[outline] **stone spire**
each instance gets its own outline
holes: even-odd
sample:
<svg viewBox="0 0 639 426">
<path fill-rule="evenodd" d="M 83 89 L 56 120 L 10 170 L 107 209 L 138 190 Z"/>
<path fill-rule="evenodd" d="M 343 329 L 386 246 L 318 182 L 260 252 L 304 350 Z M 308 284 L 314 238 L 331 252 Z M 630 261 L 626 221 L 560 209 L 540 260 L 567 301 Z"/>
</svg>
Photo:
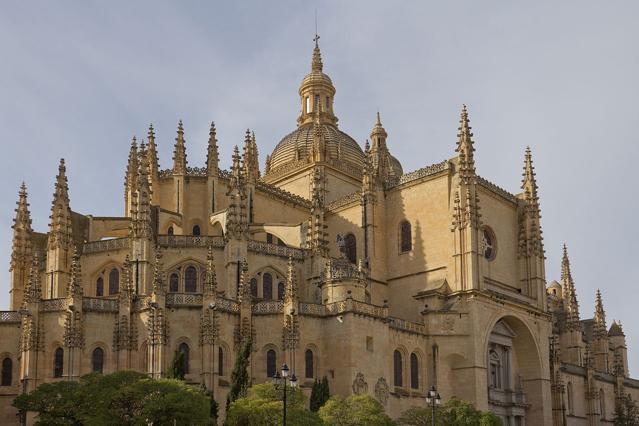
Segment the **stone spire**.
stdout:
<svg viewBox="0 0 639 426">
<path fill-rule="evenodd" d="M 127 165 L 127 169 L 125 179 L 125 190 L 126 192 L 134 190 L 135 185 L 136 181 L 136 177 L 138 166 L 138 153 L 137 140 L 135 136 L 133 136 L 130 147 L 129 155 Z"/>
<path fill-rule="evenodd" d="M 131 235 L 135 238 L 152 238 L 150 201 L 151 199 L 151 190 L 149 182 L 149 173 L 148 154 L 145 143 L 141 141 L 138 157 L 138 166 L 135 189 L 133 194 L 131 213 Z"/>
<path fill-rule="evenodd" d="M 252 302 L 252 296 L 250 287 L 250 283 L 248 275 L 248 265 L 245 259 L 241 261 L 240 270 L 240 276 L 238 294 L 238 303 L 242 304 L 246 303 L 251 304 Z"/>
<path fill-rule="evenodd" d="M 474 152 L 474 143 L 472 139 L 473 133 L 471 133 L 471 128 L 469 124 L 469 120 L 466 105 L 463 105 L 461 113 L 460 123 L 456 152 L 458 153 L 459 161 L 459 170 L 460 180 L 462 184 L 467 184 L 474 183 L 476 179 L 475 171 Z"/>
<path fill-rule="evenodd" d="M 323 72 L 323 66 L 321 54 L 318 43 L 316 38 L 312 57 L 311 70 L 303 79 L 298 92 L 300 96 L 301 104 L 301 114 L 298 118 L 298 125 L 305 125 L 313 122 L 315 114 L 319 112 L 321 106 L 321 117 L 322 123 L 336 125 L 338 120 L 333 113 L 333 104 L 335 92 L 335 88 L 329 76 Z"/>
<path fill-rule="evenodd" d="M 149 166 L 149 173 L 152 180 L 156 180 L 159 179 L 159 162 L 158 157 L 157 146 L 155 140 L 155 136 L 154 129 L 152 124 L 150 124 L 148 132 L 147 137 L 148 144 L 147 159 Z"/>
<path fill-rule="evenodd" d="M 219 152 L 216 135 L 216 130 L 215 123 L 211 122 L 209 134 L 208 146 L 207 151 L 207 172 L 208 176 L 217 176 L 219 172 Z"/>
<path fill-rule="evenodd" d="M 564 243 L 563 252 L 561 278 L 562 292 L 564 299 L 564 308 L 566 315 L 566 324 L 568 329 L 572 329 L 576 330 L 581 328 L 580 323 L 579 307 L 574 282 L 571 273 L 569 260 L 566 246 Z"/>
<path fill-rule="evenodd" d="M 68 184 L 66 174 L 66 169 L 64 159 L 60 159 L 59 170 L 56 181 L 51 210 L 48 245 L 50 249 L 57 247 L 68 249 L 72 246 L 72 220 L 68 190 Z"/>
<path fill-rule="evenodd" d="M 83 294 L 82 277 L 81 265 L 80 260 L 80 256 L 76 248 L 74 247 L 73 255 L 71 265 L 71 275 L 68 283 L 67 292 L 67 297 L 74 299 L 81 298 Z"/>
<path fill-rule="evenodd" d="M 598 288 L 596 294 L 596 299 L 594 319 L 593 335 L 595 338 L 599 338 L 606 339 L 608 334 L 607 329 L 605 315 L 601 294 Z"/>
<path fill-rule="evenodd" d="M 37 252 L 33 255 L 33 259 L 30 270 L 29 277 L 25 288 L 23 308 L 29 303 L 36 303 L 40 301 L 42 297 L 41 287 L 40 266 L 40 261 Z"/>
<path fill-rule="evenodd" d="M 232 164 L 230 178 L 227 195 L 229 200 L 227 215 L 227 228 L 226 237 L 239 239 L 246 235 L 248 229 L 247 216 L 245 177 L 240 162 L 239 148 L 235 146 L 232 160 Z"/>
<path fill-rule="evenodd" d="M 205 296 L 217 296 L 217 280 L 214 259 L 213 250 L 212 246 L 208 246 L 206 270 L 205 275 L 203 292 Z"/>
<path fill-rule="evenodd" d="M 325 187 L 321 169 L 316 167 L 314 171 L 313 178 L 311 185 L 311 201 L 310 240 L 310 244 L 312 253 L 321 256 L 328 256 L 328 245 L 325 218 Z"/>
<path fill-rule="evenodd" d="M 173 175 L 185 175 L 187 170 L 187 162 L 185 145 L 184 132 L 182 120 L 179 120 L 177 133 L 176 142 L 174 146 L 173 159 Z"/>
<path fill-rule="evenodd" d="M 29 209 L 29 205 L 27 199 L 27 188 L 23 181 L 19 191 L 19 198 L 17 202 L 16 214 L 12 228 L 13 232 L 11 263 L 10 270 L 21 267 L 27 269 L 32 251 L 32 243 L 31 239 L 33 230 L 31 226 L 32 222 Z"/>
<path fill-rule="evenodd" d="M 245 177 L 248 182 L 256 182 L 260 176 L 258 155 L 257 146 L 254 133 L 253 133 L 247 128 L 244 142 L 242 160 L 242 170 Z"/>
<path fill-rule="evenodd" d="M 155 255 L 153 273 L 153 282 L 152 289 L 154 294 L 159 295 L 164 295 L 166 292 L 165 284 L 165 280 L 162 261 L 162 254 L 158 246 L 155 251 Z"/>
<path fill-rule="evenodd" d="M 312 58 L 311 69 L 312 71 L 321 72 L 323 71 L 323 65 L 321 56 L 321 52 L 318 43 L 319 37 L 316 36 L 315 40 L 315 46 L 313 52 Z"/>
<path fill-rule="evenodd" d="M 538 188 L 532 158 L 531 149 L 527 147 L 525 155 L 524 170 L 522 184 L 523 196 L 526 203 L 526 207 L 525 211 L 527 220 L 526 232 L 527 236 L 527 244 L 528 254 L 533 254 L 539 256 L 544 256 L 543 238 L 540 220 L 541 218 L 538 193 Z"/>
<path fill-rule="evenodd" d="M 285 290 L 284 301 L 285 304 L 295 304 L 298 300 L 298 285 L 296 273 L 294 264 L 293 260 L 291 256 L 289 256 Z"/>
</svg>

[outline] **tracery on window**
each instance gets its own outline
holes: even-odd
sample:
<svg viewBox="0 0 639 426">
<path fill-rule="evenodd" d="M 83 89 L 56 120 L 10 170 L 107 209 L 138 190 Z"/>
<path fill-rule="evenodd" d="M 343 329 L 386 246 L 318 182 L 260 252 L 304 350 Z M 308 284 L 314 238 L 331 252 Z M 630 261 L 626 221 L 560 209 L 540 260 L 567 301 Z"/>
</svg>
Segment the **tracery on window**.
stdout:
<svg viewBox="0 0 639 426">
<path fill-rule="evenodd" d="M 185 271 L 185 292 L 197 292 L 197 269 L 193 266 L 188 266 Z"/>
<path fill-rule="evenodd" d="M 110 271 L 109 276 L 109 295 L 113 295 L 119 293 L 119 270 L 116 268 L 114 268 Z"/>
<path fill-rule="evenodd" d="M 483 227 L 481 236 L 482 250 L 483 255 L 485 259 L 490 260 L 488 261 L 495 259 L 496 253 L 496 239 L 494 234 L 492 230 L 488 227 Z"/>
</svg>

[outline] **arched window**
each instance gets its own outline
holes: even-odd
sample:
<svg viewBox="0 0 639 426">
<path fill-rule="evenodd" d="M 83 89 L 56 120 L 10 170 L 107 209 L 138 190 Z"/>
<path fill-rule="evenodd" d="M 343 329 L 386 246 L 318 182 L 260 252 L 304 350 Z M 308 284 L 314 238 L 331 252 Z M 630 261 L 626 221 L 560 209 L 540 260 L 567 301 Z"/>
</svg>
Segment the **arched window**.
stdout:
<svg viewBox="0 0 639 426">
<path fill-rule="evenodd" d="M 257 280 L 254 278 L 253 277 L 250 281 L 250 287 L 251 295 L 255 298 L 257 298 Z"/>
<path fill-rule="evenodd" d="M 305 377 L 308 378 L 313 378 L 314 376 L 314 357 L 313 353 L 311 349 L 307 349 L 305 352 Z"/>
<path fill-rule="evenodd" d="M 273 281 L 272 276 L 270 273 L 265 273 L 263 276 L 263 299 L 270 300 L 273 298 L 273 289 L 272 285 Z"/>
<path fill-rule="evenodd" d="M 179 351 L 183 356 L 183 365 L 182 365 L 184 373 L 187 374 L 189 373 L 189 346 L 185 343 L 181 343 L 179 346 Z"/>
<path fill-rule="evenodd" d="M 410 222 L 406 221 L 402 221 L 400 225 L 400 250 L 403 254 L 403 252 L 407 252 L 412 250 L 412 237 L 411 226 Z"/>
<path fill-rule="evenodd" d="M 178 292 L 179 290 L 179 278 L 178 274 L 174 272 L 170 275 L 169 284 L 169 292 Z"/>
<path fill-rule="evenodd" d="M 12 386 L 12 360 L 8 357 L 3 359 L 2 363 L 2 367 L 1 376 L 0 386 Z"/>
<path fill-rule="evenodd" d="M 115 268 L 114 268 L 110 271 L 109 276 L 109 295 L 111 295 L 119 293 L 119 270 Z"/>
<path fill-rule="evenodd" d="M 567 385 L 567 396 L 568 410 L 568 414 L 574 414 L 574 410 L 573 391 L 572 384 L 570 381 Z"/>
<path fill-rule="evenodd" d="M 501 389 L 502 375 L 502 366 L 501 359 L 499 355 L 496 351 L 492 350 L 489 353 L 489 371 L 490 387 L 497 389 Z"/>
<path fill-rule="evenodd" d="M 167 233 L 169 236 L 173 236 L 174 234 L 174 230 L 173 226 L 170 226 L 167 231 Z"/>
<path fill-rule="evenodd" d="M 284 299 L 285 291 L 285 286 L 284 282 L 280 281 L 278 284 L 278 288 L 277 292 L 278 300 L 280 300 L 280 301 Z"/>
<path fill-rule="evenodd" d="M 103 373 L 104 357 L 104 352 L 102 348 L 98 347 L 96 348 L 95 348 L 92 354 L 92 371 L 94 372 Z"/>
<path fill-rule="evenodd" d="M 356 238 L 351 232 L 344 237 L 345 248 L 344 246 L 346 258 L 352 263 L 355 264 L 357 263 L 357 259 Z"/>
<path fill-rule="evenodd" d="M 222 347 L 218 347 L 218 375 L 220 376 L 224 376 L 224 351 Z"/>
<path fill-rule="evenodd" d="M 600 411 L 600 415 L 601 419 L 605 419 L 606 415 L 605 396 L 603 389 L 600 389 L 599 393 Z"/>
<path fill-rule="evenodd" d="M 200 226 L 198 225 L 194 225 L 192 229 L 192 235 L 195 236 L 200 236 L 201 234 Z"/>
<path fill-rule="evenodd" d="M 55 350 L 54 355 L 54 369 L 53 374 L 55 378 L 60 378 L 63 374 L 63 369 L 64 353 L 63 348 L 59 347 Z"/>
<path fill-rule="evenodd" d="M 415 353 L 411 353 L 410 358 L 410 383 L 412 389 L 419 389 L 419 361 L 417 356 Z"/>
<path fill-rule="evenodd" d="M 185 275 L 185 292 L 197 292 L 197 271 L 194 266 L 190 266 L 186 268 Z"/>
<path fill-rule="evenodd" d="M 96 296 L 99 297 L 103 296 L 104 292 L 104 281 L 102 277 L 99 277 L 96 282 Z"/>
<path fill-rule="evenodd" d="M 276 374 L 276 354 L 274 350 L 270 348 L 267 352 L 266 357 L 266 371 L 267 377 L 274 377 Z"/>
<path fill-rule="evenodd" d="M 394 386 L 399 387 L 403 387 L 403 382 L 402 378 L 403 374 L 402 357 L 400 351 L 396 350 L 394 352 Z"/>
</svg>

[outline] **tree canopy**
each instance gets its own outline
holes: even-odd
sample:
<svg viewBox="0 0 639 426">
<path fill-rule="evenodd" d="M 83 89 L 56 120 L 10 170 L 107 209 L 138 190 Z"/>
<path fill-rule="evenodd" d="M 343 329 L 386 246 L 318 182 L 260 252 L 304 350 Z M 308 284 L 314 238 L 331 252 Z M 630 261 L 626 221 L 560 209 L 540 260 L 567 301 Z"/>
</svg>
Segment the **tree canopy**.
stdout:
<svg viewBox="0 0 639 426">
<path fill-rule="evenodd" d="M 169 379 L 154 380 L 141 373 L 129 371 L 121 371 L 107 375 L 95 373 L 82 377 L 79 382 L 65 381 L 44 384 L 28 394 L 18 396 L 12 404 L 19 410 L 38 413 L 36 425 L 103 425 L 107 424 L 136 425 L 210 424 L 210 399 L 200 387 L 187 385 L 181 381 Z"/>
<path fill-rule="evenodd" d="M 444 404 L 438 407 L 436 413 L 436 426 L 501 426 L 502 422 L 500 418 L 491 412 L 486 412 L 475 409 L 473 405 L 457 398 L 453 397 Z M 432 412 L 431 408 L 425 407 L 412 407 L 403 413 L 397 421 L 398 425 L 413 426 L 432 426 Z"/>
<path fill-rule="evenodd" d="M 248 391 L 246 397 L 240 398 L 230 404 L 226 420 L 226 426 L 277 426 L 282 424 L 283 410 L 283 390 L 272 383 L 266 383 L 252 386 Z M 287 426 L 321 426 L 322 422 L 316 414 L 306 409 L 306 400 L 301 390 L 287 386 Z"/>
<path fill-rule="evenodd" d="M 325 425 L 336 426 L 392 426 L 396 423 L 385 414 L 383 406 L 376 400 L 368 395 L 352 395 L 346 398 L 339 396 L 333 396 L 320 408 L 318 414 Z"/>
<path fill-rule="evenodd" d="M 633 401 L 630 395 L 626 394 L 617 402 L 615 411 L 614 416 L 613 422 L 615 426 L 639 426 L 639 409 L 635 401 Z"/>
</svg>

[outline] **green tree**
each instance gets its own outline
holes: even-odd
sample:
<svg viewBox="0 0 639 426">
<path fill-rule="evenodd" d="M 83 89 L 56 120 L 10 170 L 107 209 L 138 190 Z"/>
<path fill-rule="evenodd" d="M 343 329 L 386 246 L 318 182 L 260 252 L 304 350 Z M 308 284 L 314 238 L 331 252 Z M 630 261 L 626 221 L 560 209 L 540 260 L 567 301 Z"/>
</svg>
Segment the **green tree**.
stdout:
<svg viewBox="0 0 639 426">
<path fill-rule="evenodd" d="M 454 397 L 436 409 L 436 426 L 502 426 L 501 419 L 497 416 L 490 412 L 485 412 L 475 409 L 473 405 Z M 397 421 L 398 425 L 415 426 L 431 426 L 432 422 L 431 416 L 432 412 L 431 408 L 423 407 L 412 407 L 403 413 Z"/>
<path fill-rule="evenodd" d="M 639 409 L 635 401 L 633 401 L 630 395 L 626 394 L 617 402 L 615 410 L 613 422 L 615 426 L 639 426 Z"/>
<path fill-rule="evenodd" d="M 330 393 L 329 389 L 328 380 L 325 375 L 321 381 L 315 380 L 312 387 L 310 399 L 310 411 L 316 412 L 327 402 L 330 397 Z"/>
<path fill-rule="evenodd" d="M 347 398 L 336 396 L 331 397 L 319 410 L 319 415 L 325 425 L 330 426 L 392 426 L 396 423 L 385 414 L 383 406 L 376 400 L 368 395 L 352 395 Z"/>
<path fill-rule="evenodd" d="M 77 382 L 69 381 L 61 381 L 59 382 L 42 384 L 35 390 L 27 394 L 22 394 L 15 398 L 12 405 L 20 411 L 24 413 L 28 411 L 35 412 L 39 415 L 37 424 L 48 425 L 82 425 L 82 418 L 78 410 L 78 402 L 80 399 L 80 386 Z"/>
<path fill-rule="evenodd" d="M 272 383 L 266 383 L 252 386 L 249 390 L 246 397 L 240 398 L 230 404 L 226 420 L 226 426 L 277 426 L 282 424 L 283 410 L 283 390 Z M 287 426 L 321 426 L 322 423 L 317 414 L 305 409 L 305 398 L 301 390 L 287 386 Z"/>
<path fill-rule="evenodd" d="M 237 354 L 233 370 L 231 374 L 231 381 L 229 393 L 227 397 L 227 402 L 226 407 L 228 412 L 230 404 L 234 401 L 247 395 L 247 391 L 250 385 L 250 378 L 247 370 L 249 363 L 249 359 L 252 349 L 252 342 L 250 336 L 246 341 L 241 350 Z"/>
<path fill-rule="evenodd" d="M 184 364 L 185 362 L 184 357 L 184 353 L 176 350 L 173 357 L 171 364 L 167 373 L 167 377 L 180 380 L 184 380 L 185 374 Z"/>
<path fill-rule="evenodd" d="M 108 424 L 139 425 L 208 424 L 210 420 L 210 399 L 199 387 L 190 386 L 181 381 L 168 379 L 154 380 L 143 374 L 130 371 L 123 371 L 105 375 L 95 373 L 82 377 L 79 382 L 66 381 L 41 385 L 31 393 L 17 397 L 14 401 L 14 406 L 22 411 L 30 411 L 38 414 L 38 425 L 104 425 Z"/>
</svg>

